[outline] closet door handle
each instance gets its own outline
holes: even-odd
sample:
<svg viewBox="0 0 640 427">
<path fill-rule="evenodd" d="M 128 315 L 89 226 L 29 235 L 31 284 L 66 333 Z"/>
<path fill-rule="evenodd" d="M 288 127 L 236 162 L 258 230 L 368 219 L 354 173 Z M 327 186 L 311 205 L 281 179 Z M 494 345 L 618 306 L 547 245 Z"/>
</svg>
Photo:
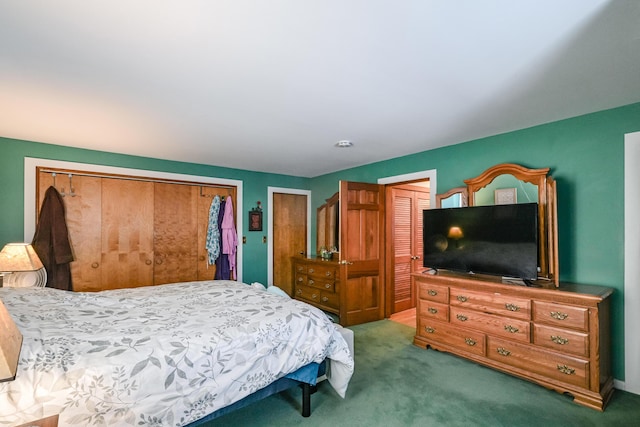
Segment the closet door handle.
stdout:
<svg viewBox="0 0 640 427">
<path fill-rule="evenodd" d="M 149 259 L 148 258 L 145 262 L 146 265 L 151 265 L 152 263 L 153 262 Z"/>
<path fill-rule="evenodd" d="M 95 262 L 91 264 L 91 267 L 94 268 L 94 269 L 99 267 L 99 263 L 97 262 Z"/>
</svg>

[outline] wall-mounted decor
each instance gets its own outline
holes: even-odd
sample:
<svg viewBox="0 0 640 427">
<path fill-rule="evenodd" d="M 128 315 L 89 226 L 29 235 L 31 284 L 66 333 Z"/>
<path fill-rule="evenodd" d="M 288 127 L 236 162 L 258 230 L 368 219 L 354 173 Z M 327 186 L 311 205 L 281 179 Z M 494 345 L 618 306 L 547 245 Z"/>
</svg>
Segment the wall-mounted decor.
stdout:
<svg viewBox="0 0 640 427">
<path fill-rule="evenodd" d="M 503 189 L 496 189 L 494 194 L 495 200 L 495 205 L 516 204 L 517 202 L 517 192 L 516 188 L 505 188 Z"/>
<path fill-rule="evenodd" d="M 262 212 L 261 203 L 259 200 L 256 207 L 249 211 L 249 231 L 262 231 Z"/>
</svg>

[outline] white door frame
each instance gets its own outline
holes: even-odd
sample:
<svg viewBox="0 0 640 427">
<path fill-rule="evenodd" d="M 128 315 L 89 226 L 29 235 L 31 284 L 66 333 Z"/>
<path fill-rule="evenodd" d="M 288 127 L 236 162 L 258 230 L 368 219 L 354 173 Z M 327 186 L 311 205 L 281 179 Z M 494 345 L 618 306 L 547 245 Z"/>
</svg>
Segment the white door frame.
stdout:
<svg viewBox="0 0 640 427">
<path fill-rule="evenodd" d="M 380 178 L 378 180 L 378 184 L 383 184 L 383 185 L 420 180 L 430 180 L 430 206 L 433 207 L 435 206 L 437 190 L 437 170 L 433 169 L 432 170 L 428 170 L 405 174 Z"/>
<path fill-rule="evenodd" d="M 310 255 L 311 241 L 311 191 L 307 190 L 278 187 L 267 187 L 268 193 L 267 234 L 268 253 L 267 268 L 267 282 L 268 286 L 274 285 L 273 280 L 273 197 L 274 193 L 302 195 L 307 196 L 307 244 L 306 253 Z"/>
<path fill-rule="evenodd" d="M 640 132 L 625 134 L 624 171 L 624 235 L 625 239 L 624 246 L 624 319 L 625 331 L 624 335 L 625 353 L 625 382 L 615 381 L 616 388 L 622 389 L 635 394 L 640 394 L 640 366 L 638 362 L 640 358 L 640 339 L 635 328 L 640 324 L 640 276 L 640 226 L 638 222 L 640 215 L 640 189 L 637 185 L 640 181 L 640 140 Z"/>
</svg>

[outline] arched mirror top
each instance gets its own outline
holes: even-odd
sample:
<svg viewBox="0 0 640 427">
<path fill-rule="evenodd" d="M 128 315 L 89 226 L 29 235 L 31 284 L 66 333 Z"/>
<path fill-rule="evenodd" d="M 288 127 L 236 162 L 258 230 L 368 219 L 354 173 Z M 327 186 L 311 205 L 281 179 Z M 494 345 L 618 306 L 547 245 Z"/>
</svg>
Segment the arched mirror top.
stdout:
<svg viewBox="0 0 640 427">
<path fill-rule="evenodd" d="M 493 166 L 477 177 L 465 180 L 469 195 L 469 206 L 504 203 L 503 204 L 522 202 L 536 202 L 544 205 L 546 201 L 546 184 L 549 168 L 531 169 L 515 164 L 506 163 Z M 519 201 L 518 195 L 522 196 Z"/>
</svg>

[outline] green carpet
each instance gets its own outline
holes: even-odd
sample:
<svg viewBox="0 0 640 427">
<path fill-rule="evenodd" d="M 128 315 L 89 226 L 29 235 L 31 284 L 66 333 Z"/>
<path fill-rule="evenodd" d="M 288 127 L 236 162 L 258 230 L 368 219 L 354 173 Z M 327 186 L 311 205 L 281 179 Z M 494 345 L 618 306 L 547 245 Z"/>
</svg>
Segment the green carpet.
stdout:
<svg viewBox="0 0 640 427">
<path fill-rule="evenodd" d="M 339 398 L 327 382 L 321 383 L 312 398 L 312 416 L 304 419 L 300 414 L 300 390 L 293 389 L 260 401 L 213 421 L 210 426 L 440 426 L 640 426 L 640 396 L 616 390 L 604 413 L 572 403 L 572 398 L 445 353 L 421 349 L 412 344 L 415 329 L 386 320 L 351 327 L 355 335 L 355 370 L 345 399 Z"/>
</svg>

